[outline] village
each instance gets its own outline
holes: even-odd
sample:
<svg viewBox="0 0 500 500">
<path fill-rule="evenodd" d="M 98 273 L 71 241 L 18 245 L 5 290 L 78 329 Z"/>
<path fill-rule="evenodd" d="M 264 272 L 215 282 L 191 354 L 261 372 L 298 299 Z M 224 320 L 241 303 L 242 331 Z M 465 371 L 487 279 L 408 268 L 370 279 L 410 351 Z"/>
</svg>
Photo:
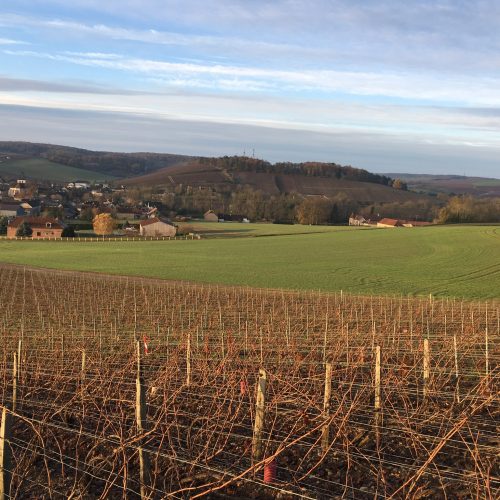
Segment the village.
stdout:
<svg viewBox="0 0 500 500">
<path fill-rule="evenodd" d="M 184 234 L 179 224 L 194 220 L 210 222 L 227 222 L 250 223 L 250 218 L 244 214 L 225 213 L 210 209 L 201 213 L 179 214 L 165 206 L 157 197 L 139 197 L 129 187 L 104 184 L 94 184 L 82 181 L 75 181 L 63 184 L 37 182 L 26 179 L 19 179 L 11 183 L 0 180 L 0 235 L 9 238 L 51 239 L 77 236 L 84 237 L 90 236 L 139 237 L 164 237 L 169 238 Z M 416 227 L 429 225 L 431 222 L 376 217 L 366 218 L 361 215 L 351 214 L 347 222 L 349 226 L 359 226 L 385 228 L 398 227 Z M 99 215 L 99 228 L 95 225 Z M 189 235 L 199 237 L 190 230 Z"/>
<path fill-rule="evenodd" d="M 28 236 L 34 239 L 70 237 L 75 236 L 75 230 L 84 235 L 94 230 L 93 221 L 97 215 L 108 214 L 113 223 L 112 232 L 117 235 L 158 236 L 175 236 L 178 228 L 169 220 L 161 217 L 156 206 L 146 203 L 123 202 L 121 197 L 125 195 L 125 189 L 121 187 L 111 187 L 106 184 L 94 184 L 79 181 L 62 184 L 37 183 L 26 179 L 18 179 L 15 183 L 1 182 L 0 187 L 0 226 L 7 238 L 24 237 Z"/>
<path fill-rule="evenodd" d="M 113 187 L 107 184 L 93 184 L 82 181 L 75 181 L 64 184 L 38 183 L 25 179 L 17 179 L 15 183 L 0 181 L 0 233 L 9 239 L 29 237 L 33 239 L 55 239 L 63 237 L 85 236 L 91 234 L 140 237 L 174 237 L 179 234 L 178 222 L 186 222 L 190 217 L 179 216 L 165 209 L 160 202 L 152 200 L 137 200 L 128 195 L 125 186 Z M 203 220 L 210 222 L 250 222 L 246 216 L 220 213 L 211 210 L 204 212 Z M 101 225 L 103 231 L 96 231 L 97 216 L 110 223 Z"/>
</svg>

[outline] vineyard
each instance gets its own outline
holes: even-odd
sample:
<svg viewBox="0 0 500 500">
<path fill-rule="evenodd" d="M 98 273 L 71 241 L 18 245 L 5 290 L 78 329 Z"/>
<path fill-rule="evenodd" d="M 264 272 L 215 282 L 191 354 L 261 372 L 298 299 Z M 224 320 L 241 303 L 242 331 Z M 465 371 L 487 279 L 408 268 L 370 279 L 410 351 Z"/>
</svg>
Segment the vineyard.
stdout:
<svg viewBox="0 0 500 500">
<path fill-rule="evenodd" d="M 291 498 L 459 498 L 500 498 L 500 301 L 474 302 L 451 299 L 357 296 L 338 293 L 301 292 L 209 285 L 31 269 L 0 264 L 1 400 L 2 422 L 0 430 L 0 498 Z"/>
</svg>

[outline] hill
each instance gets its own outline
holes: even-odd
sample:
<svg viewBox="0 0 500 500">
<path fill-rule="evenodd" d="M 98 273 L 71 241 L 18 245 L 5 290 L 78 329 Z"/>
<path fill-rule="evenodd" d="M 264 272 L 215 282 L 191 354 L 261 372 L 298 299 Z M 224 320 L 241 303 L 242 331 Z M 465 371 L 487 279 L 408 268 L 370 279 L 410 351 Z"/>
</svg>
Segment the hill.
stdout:
<svg viewBox="0 0 500 500">
<path fill-rule="evenodd" d="M 168 189 L 173 189 L 178 186 L 190 186 L 194 188 L 204 188 L 209 187 L 216 191 L 222 192 L 238 187 L 261 191 L 268 195 L 295 193 L 305 196 L 319 196 L 334 197 L 342 193 L 351 199 L 361 203 L 381 203 L 415 201 L 427 197 L 404 190 L 395 189 L 390 186 L 392 180 L 387 177 L 369 173 L 364 170 L 324 163 L 288 164 L 271 164 L 257 160 L 239 157 L 239 164 L 228 164 L 227 158 L 213 159 L 199 159 L 175 166 L 161 169 L 146 175 L 127 179 L 121 182 L 127 186 L 163 186 Z"/>
<path fill-rule="evenodd" d="M 32 157 L 11 154 L 7 156 L 0 155 L 0 177 L 9 180 L 16 178 L 27 178 L 37 180 L 41 180 L 59 182 L 68 182 L 77 180 L 98 182 L 115 180 L 116 177 L 98 172 L 85 169 L 77 168 L 53 162 L 44 158 Z"/>
<path fill-rule="evenodd" d="M 385 175 L 395 178 L 399 178 L 406 182 L 409 189 L 419 192 L 434 194 L 440 193 L 451 194 L 467 194 L 478 197 L 496 197 L 500 196 L 500 179 L 490 178 L 460 176 L 458 175 L 439 175 L 419 174 L 389 173 Z"/>
<path fill-rule="evenodd" d="M 0 141 L 0 154 L 14 155 L 13 154 L 21 155 L 25 158 L 42 158 L 58 164 L 102 174 L 108 179 L 112 177 L 121 178 L 146 174 L 152 171 L 193 159 L 193 157 L 173 154 L 139 152 L 135 153 L 125 153 L 89 150 L 65 146 L 17 141 Z"/>
</svg>

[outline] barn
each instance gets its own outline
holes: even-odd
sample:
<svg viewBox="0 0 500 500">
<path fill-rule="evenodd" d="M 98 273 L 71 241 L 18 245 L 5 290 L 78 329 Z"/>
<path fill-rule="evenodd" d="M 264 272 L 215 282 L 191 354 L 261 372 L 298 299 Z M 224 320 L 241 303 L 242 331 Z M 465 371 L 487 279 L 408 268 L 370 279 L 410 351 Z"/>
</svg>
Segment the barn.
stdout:
<svg viewBox="0 0 500 500">
<path fill-rule="evenodd" d="M 172 237 L 176 235 L 177 231 L 177 227 L 171 224 L 156 217 L 148 219 L 139 222 L 139 231 L 141 236 L 152 237 L 163 236 L 167 236 Z"/>
<path fill-rule="evenodd" d="M 214 222 L 218 222 L 219 220 L 219 218 L 217 214 L 212 210 L 208 210 L 204 215 L 204 219 L 205 221 Z"/>
<path fill-rule="evenodd" d="M 61 221 L 50 217 L 17 217 L 11 221 L 7 228 L 7 238 L 16 238 L 16 232 L 23 222 L 27 223 L 32 228 L 32 239 L 49 238 L 59 238 L 62 236 L 62 232 L 65 226 Z"/>
<path fill-rule="evenodd" d="M 403 227 L 403 221 L 396 219 L 388 218 L 384 218 L 377 222 L 377 227 L 382 227 L 386 228 L 395 227 Z"/>
</svg>

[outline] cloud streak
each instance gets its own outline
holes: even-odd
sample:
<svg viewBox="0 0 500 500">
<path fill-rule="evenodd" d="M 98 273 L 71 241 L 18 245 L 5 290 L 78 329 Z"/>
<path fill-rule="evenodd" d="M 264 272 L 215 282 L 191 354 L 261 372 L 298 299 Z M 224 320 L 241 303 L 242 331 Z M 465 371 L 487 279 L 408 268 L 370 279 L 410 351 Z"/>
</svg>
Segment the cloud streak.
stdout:
<svg viewBox="0 0 500 500">
<path fill-rule="evenodd" d="M 121 95 L 148 95 L 143 91 L 137 91 L 125 89 L 106 87 L 87 84 L 62 83 L 30 79 L 11 78 L 0 75 L 0 92 L 4 91 L 15 92 L 40 92 L 82 94 L 89 94 L 112 95 L 118 96 Z"/>
<path fill-rule="evenodd" d="M 151 151 L 200 155 L 239 154 L 254 147 L 258 156 L 274 161 L 303 161 L 307 160 L 332 161 L 359 166 L 380 172 L 409 170 L 432 173 L 478 173 L 471 171 L 471 165 L 476 165 L 479 160 L 483 165 L 483 175 L 497 175 L 497 159 L 500 153 L 500 148 L 484 150 L 479 150 L 462 145 L 425 144 L 391 134 L 339 132 L 322 133 L 304 130 L 272 129 L 254 126 L 154 118 L 124 113 L 107 113 L 87 111 L 62 110 L 0 105 L 0 113 L 6 118 L 0 122 L 0 137 L 8 137 L 13 140 L 29 140 L 37 142 L 58 143 L 93 149 L 123 151 Z M 101 130 L 106 130 L 107 134 L 103 135 Z"/>
<path fill-rule="evenodd" d="M 420 101 L 424 100 L 454 103 L 460 102 L 469 105 L 500 105 L 500 78 L 447 78 L 440 75 L 419 75 L 404 73 L 388 73 L 318 70 L 287 71 L 255 67 L 214 64 L 185 63 L 139 58 L 132 58 L 115 54 L 85 53 L 73 53 L 65 54 L 29 51 L 3 50 L 6 55 L 39 58 L 85 66 L 102 68 L 146 75 L 157 79 L 161 77 L 166 85 L 229 90 L 266 90 L 278 92 L 293 92 L 316 91 L 327 93 L 342 93 L 360 96 L 382 96 Z"/>
<path fill-rule="evenodd" d="M 1 38 L 0 36 L 0 45 L 26 45 L 29 43 L 28 42 L 17 40 L 6 38 Z"/>
</svg>

